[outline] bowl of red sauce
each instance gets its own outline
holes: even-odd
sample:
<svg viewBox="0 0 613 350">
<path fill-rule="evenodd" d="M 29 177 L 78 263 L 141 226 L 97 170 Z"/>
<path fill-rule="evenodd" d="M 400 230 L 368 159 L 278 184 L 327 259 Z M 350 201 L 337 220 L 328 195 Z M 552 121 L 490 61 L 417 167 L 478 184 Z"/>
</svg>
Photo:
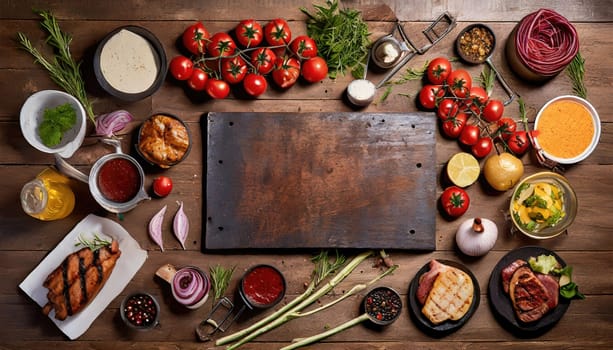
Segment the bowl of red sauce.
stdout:
<svg viewBox="0 0 613 350">
<path fill-rule="evenodd" d="M 272 265 L 260 264 L 252 267 L 244 274 L 239 283 L 239 294 L 246 305 L 252 309 L 258 309 L 269 308 L 275 305 L 282 300 L 285 295 L 286 289 L 286 283 L 284 277 L 280 271 Z"/>
</svg>

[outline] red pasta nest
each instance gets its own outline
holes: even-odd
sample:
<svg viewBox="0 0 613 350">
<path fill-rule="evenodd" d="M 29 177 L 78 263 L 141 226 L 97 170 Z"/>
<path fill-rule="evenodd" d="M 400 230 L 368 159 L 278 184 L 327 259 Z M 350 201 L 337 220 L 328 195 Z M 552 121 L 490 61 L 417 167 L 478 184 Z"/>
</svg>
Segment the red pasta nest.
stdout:
<svg viewBox="0 0 613 350">
<path fill-rule="evenodd" d="M 518 55 L 523 64 L 530 68 L 533 72 L 547 76 L 551 76 L 557 74 L 567 66 L 576 55 L 579 49 L 579 42 L 577 33 L 575 28 L 566 18 L 554 11 L 549 9 L 541 9 L 524 17 L 518 25 L 515 40 Z"/>
</svg>

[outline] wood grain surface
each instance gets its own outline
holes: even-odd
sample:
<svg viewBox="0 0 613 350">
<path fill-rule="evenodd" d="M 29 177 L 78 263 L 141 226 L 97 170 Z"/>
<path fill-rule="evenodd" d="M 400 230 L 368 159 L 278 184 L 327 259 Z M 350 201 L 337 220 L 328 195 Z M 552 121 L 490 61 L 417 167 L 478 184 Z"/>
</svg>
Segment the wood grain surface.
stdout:
<svg viewBox="0 0 613 350">
<path fill-rule="evenodd" d="M 281 307 L 302 293 L 313 269 L 310 259 L 319 249 L 288 251 L 249 249 L 202 253 L 206 203 L 205 136 L 200 130 L 202 116 L 209 112 L 266 113 L 419 113 L 414 99 L 423 83 L 418 80 L 392 86 L 388 99 L 380 100 L 386 89 L 378 90 L 375 103 L 359 111 L 346 103 L 344 95 L 350 75 L 314 84 L 299 84 L 286 91 L 270 89 L 258 99 L 239 98 L 237 93 L 224 100 L 211 100 L 186 93 L 184 85 L 168 78 L 157 93 L 138 102 L 128 103 L 111 98 L 97 87 L 92 75 L 91 58 L 97 44 L 112 29 L 129 24 L 144 26 L 160 39 L 169 58 L 181 53 L 176 41 L 186 27 L 200 19 L 211 32 L 232 30 L 241 19 L 254 18 L 262 22 L 278 17 L 287 18 L 295 36 L 306 32 L 305 16 L 298 8 L 312 9 L 312 0 L 269 1 L 218 0 L 204 1 L 61 1 L 9 0 L 0 2 L 0 90 L 2 98 L 0 104 L 0 208 L 0 349 L 208 349 L 223 348 L 196 341 L 194 329 L 210 310 L 211 303 L 193 312 L 174 303 L 168 285 L 153 277 L 156 269 L 164 264 L 231 267 L 237 266 L 226 295 L 231 296 L 242 273 L 254 264 L 265 263 L 278 267 L 287 279 L 287 297 L 276 307 Z M 481 288 L 481 303 L 467 325 L 447 337 L 433 338 L 417 328 L 405 311 L 395 323 L 380 330 L 361 324 L 308 348 L 359 350 L 372 349 L 610 349 L 613 345 L 613 234 L 610 214 L 613 210 L 613 100 L 610 95 L 613 40 L 613 11 L 609 0 L 543 2 L 475 1 L 387 1 L 349 0 L 341 4 L 362 11 L 373 40 L 390 32 L 398 18 L 408 33 L 415 36 L 442 11 L 450 11 L 459 22 L 454 31 L 424 55 L 413 58 L 405 67 L 418 69 L 437 56 L 454 57 L 453 40 L 466 25 L 484 21 L 495 31 L 498 45 L 491 59 L 510 85 L 525 101 L 530 122 L 544 103 L 556 96 L 572 93 L 570 80 L 564 72 L 541 86 L 527 83 L 511 72 L 502 49 L 509 34 L 522 17 L 542 7 L 551 7 L 571 20 L 579 33 L 589 99 L 600 114 L 602 129 L 600 144 L 588 159 L 567 169 L 565 174 L 577 193 L 579 204 L 577 218 L 565 235 L 540 242 L 512 233 L 508 217 L 509 193 L 491 192 L 482 179 L 467 189 L 472 205 L 462 219 L 449 221 L 435 214 L 435 251 L 416 252 L 397 249 L 386 250 L 400 268 L 377 283 L 399 290 L 406 304 L 409 283 L 422 266 L 434 258 L 461 262 L 473 272 Z M 174 179 L 174 190 L 167 198 L 148 200 L 120 218 L 104 212 L 93 200 L 85 183 L 71 182 L 78 203 L 73 213 L 63 221 L 41 222 L 26 215 L 19 205 L 20 187 L 53 162 L 53 156 L 36 151 L 22 136 L 19 125 L 19 111 L 26 98 L 35 91 L 57 88 L 48 75 L 16 41 L 16 32 L 23 32 L 46 54 L 50 53 L 33 8 L 50 9 L 57 17 L 61 27 L 72 35 L 71 52 L 82 64 L 96 115 L 124 108 L 135 116 L 121 138 L 125 150 L 132 150 L 132 132 L 151 114 L 164 111 L 180 116 L 193 132 L 193 148 L 185 161 L 166 171 L 146 168 L 146 188 L 161 173 Z M 91 212 L 118 221 L 149 252 L 147 261 L 133 279 L 77 341 L 69 341 L 17 286 L 77 223 Z M 509 250 L 534 244 L 554 251 L 574 268 L 574 279 L 587 299 L 573 301 L 565 315 L 553 329 L 535 338 L 522 338 L 505 330 L 495 319 L 487 294 L 487 284 L 494 266 Z M 363 294 L 358 294 L 323 312 L 285 324 L 244 347 L 253 350 L 276 349 L 288 344 L 292 339 L 317 333 L 357 316 Z M 462 220 L 477 216 L 489 218 L 498 224 L 499 236 L 493 250 L 482 258 L 470 258 L 458 252 L 454 235 Z M 153 294 L 161 304 L 160 325 L 150 332 L 129 332 L 122 323 L 117 309 L 125 296 L 138 290 Z M 172 220 L 168 214 L 163 224 L 164 253 L 149 237 L 146 224 L 164 204 L 176 209 L 176 201 L 184 201 L 191 227 L 184 251 L 172 233 Z M 450 157 L 461 150 L 456 141 L 444 138 L 437 129 L 434 160 L 436 177 L 433 190 L 437 199 L 446 184 L 440 175 Z M 347 292 L 353 285 L 369 281 L 381 271 L 370 258 L 317 303 L 325 303 Z M 87 137 L 82 148 L 68 161 L 87 174 L 93 163 L 110 150 L 92 137 Z M 246 314 L 233 326 L 234 331 L 258 320 L 272 310 Z M 544 170 L 530 153 L 522 157 L 526 175 Z M 463 67 L 476 78 L 484 67 L 453 62 L 454 67 Z M 517 103 L 505 109 L 505 116 L 519 118 Z M 506 95 L 498 84 L 492 96 L 502 99 Z M 340 249 L 349 258 L 361 249 Z M 382 74 L 369 72 L 369 79 L 376 81 Z"/>
</svg>

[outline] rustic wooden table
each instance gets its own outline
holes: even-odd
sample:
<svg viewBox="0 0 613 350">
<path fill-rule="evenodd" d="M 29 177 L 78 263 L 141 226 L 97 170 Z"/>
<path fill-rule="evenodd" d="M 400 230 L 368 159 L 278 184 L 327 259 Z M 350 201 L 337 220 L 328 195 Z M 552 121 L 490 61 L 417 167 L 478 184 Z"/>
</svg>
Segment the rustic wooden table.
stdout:
<svg viewBox="0 0 613 350">
<path fill-rule="evenodd" d="M 20 187 L 53 162 L 52 156 L 37 151 L 26 142 L 19 129 L 19 111 L 27 96 L 39 90 L 57 88 L 48 76 L 16 42 L 16 32 L 25 32 L 38 47 L 44 47 L 44 36 L 32 7 L 52 10 L 63 29 L 73 35 L 71 50 L 74 57 L 86 59 L 105 34 L 122 25 L 133 24 L 148 28 L 160 39 L 169 58 L 178 54 L 176 39 L 186 26 L 201 19 L 211 32 L 231 30 L 241 18 L 255 18 L 263 22 L 280 16 L 288 20 L 294 33 L 305 33 L 304 17 L 298 7 L 312 8 L 309 0 L 279 2 L 217 1 L 73 1 L 49 2 L 8 0 L 0 3 L 0 74 L 2 102 L 0 106 L 0 152 L 1 196 L 0 245 L 0 349 L 46 349 L 52 347 L 68 349 L 167 349 L 171 348 L 192 349 L 213 348 L 213 343 L 198 343 L 193 330 L 209 310 L 210 304 L 195 312 L 179 308 L 172 300 L 168 287 L 154 278 L 155 270 L 163 264 L 237 267 L 228 294 L 233 291 L 242 272 L 256 263 L 274 264 L 286 275 L 288 290 L 283 305 L 301 293 L 313 267 L 309 260 L 316 251 L 251 250 L 202 253 L 204 160 L 200 122 L 204 112 L 323 112 L 354 111 L 342 98 L 350 76 L 311 85 L 300 84 L 285 92 L 272 89 L 256 100 L 238 99 L 191 101 L 180 86 L 168 79 L 156 94 L 135 103 L 123 103 L 95 90 L 90 91 L 98 115 L 121 108 L 129 110 L 136 118 L 129 128 L 134 129 L 149 115 L 162 110 L 181 116 L 191 128 L 194 144 L 187 160 L 163 173 L 174 179 L 175 187 L 170 197 L 144 202 L 120 220 L 97 207 L 84 184 L 73 182 L 78 205 L 67 219 L 45 223 L 25 215 L 19 204 Z M 613 100 L 610 96 L 610 77 L 613 19 L 610 2 L 603 0 L 522 3 L 495 1 L 433 2 L 416 0 L 416 4 L 390 0 L 381 5 L 359 0 L 343 2 L 347 6 L 359 9 L 370 26 L 373 40 L 389 32 L 398 17 L 410 33 L 418 33 L 441 12 L 448 11 L 459 20 L 453 32 L 425 55 L 414 58 L 406 67 L 421 67 L 425 61 L 441 55 L 453 58 L 452 40 L 463 27 L 472 22 L 485 22 L 493 28 L 502 48 L 511 29 L 526 14 L 549 5 L 572 21 L 580 35 L 581 51 L 586 60 L 586 82 L 590 100 L 601 115 L 602 136 L 596 151 L 585 161 L 568 169 L 565 174 L 576 190 L 580 205 L 577 218 L 566 234 L 541 242 L 510 234 L 510 225 L 505 216 L 509 193 L 490 194 L 480 183 L 468 188 L 473 203 L 464 218 L 479 216 L 493 219 L 502 231 L 492 252 L 479 259 L 469 258 L 459 253 L 453 236 L 461 220 L 447 221 L 436 215 L 436 250 L 431 252 L 390 251 L 399 269 L 378 283 L 400 290 L 405 304 L 409 283 L 421 267 L 433 258 L 460 261 L 473 271 L 481 287 L 481 303 L 470 321 L 457 332 L 437 340 L 417 329 L 405 308 L 398 321 L 380 331 L 361 324 L 315 345 L 312 349 L 334 349 L 479 348 L 488 349 L 493 347 L 547 349 L 574 348 L 610 348 L 613 344 L 612 225 L 609 216 L 613 209 Z M 92 212 L 119 222 L 148 253 L 148 259 L 123 291 L 106 308 L 81 337 L 70 342 L 17 286 L 81 219 Z M 487 285 L 493 267 L 508 251 L 527 245 L 538 245 L 555 251 L 574 267 L 574 277 L 587 299 L 572 302 L 566 314 L 552 330 L 534 339 L 523 339 L 502 328 L 493 315 L 487 295 Z M 270 349 L 285 346 L 294 338 L 313 334 L 357 316 L 363 294 L 358 294 L 333 308 L 305 319 L 295 320 L 260 337 L 245 349 Z M 492 59 L 508 81 L 525 100 L 531 121 L 544 102 L 558 95 L 571 93 L 570 81 L 564 73 L 540 87 L 524 83 L 510 71 L 501 49 L 497 49 Z M 119 303 L 127 294 L 143 290 L 155 296 L 161 304 L 160 325 L 150 332 L 127 332 L 119 317 Z M 162 253 L 147 235 L 147 222 L 165 203 L 174 208 L 176 200 L 184 200 L 191 227 L 185 251 L 171 235 L 169 219 L 164 225 L 166 250 Z M 362 112 L 417 112 L 413 98 L 422 84 L 418 80 L 395 86 L 387 101 L 372 104 Z M 69 161 L 85 172 L 109 149 L 88 138 Z M 368 280 L 378 274 L 372 259 L 363 263 L 348 279 L 323 298 L 322 302 L 346 292 L 351 285 Z M 436 153 L 437 173 L 458 149 L 456 142 L 443 139 L 437 131 Z M 529 154 L 522 158 L 527 175 L 543 170 Z M 263 314 L 249 314 L 233 330 L 258 320 Z M 507 107 L 507 116 L 518 117 L 517 104 Z M 481 66 L 465 66 L 476 77 Z M 148 186 L 159 172 L 147 172 Z M 498 84 L 493 95 L 504 98 L 503 91 Z M 437 179 L 437 195 L 443 191 Z M 343 251 L 348 257 L 358 252 Z M 126 136 L 123 147 L 131 145 Z"/>
</svg>

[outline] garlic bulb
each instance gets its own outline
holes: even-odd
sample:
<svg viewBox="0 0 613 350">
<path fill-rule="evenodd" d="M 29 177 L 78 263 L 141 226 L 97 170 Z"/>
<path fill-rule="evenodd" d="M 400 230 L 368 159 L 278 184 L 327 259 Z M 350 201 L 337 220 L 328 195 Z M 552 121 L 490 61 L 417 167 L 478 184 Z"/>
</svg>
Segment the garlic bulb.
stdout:
<svg viewBox="0 0 613 350">
<path fill-rule="evenodd" d="M 498 229 L 495 223 L 489 219 L 475 218 L 473 219 L 468 219 L 461 224 L 458 229 L 456 235 L 456 242 L 460 250 L 465 254 L 471 256 L 480 256 L 484 255 L 492 249 L 497 239 L 498 233 Z"/>
</svg>

